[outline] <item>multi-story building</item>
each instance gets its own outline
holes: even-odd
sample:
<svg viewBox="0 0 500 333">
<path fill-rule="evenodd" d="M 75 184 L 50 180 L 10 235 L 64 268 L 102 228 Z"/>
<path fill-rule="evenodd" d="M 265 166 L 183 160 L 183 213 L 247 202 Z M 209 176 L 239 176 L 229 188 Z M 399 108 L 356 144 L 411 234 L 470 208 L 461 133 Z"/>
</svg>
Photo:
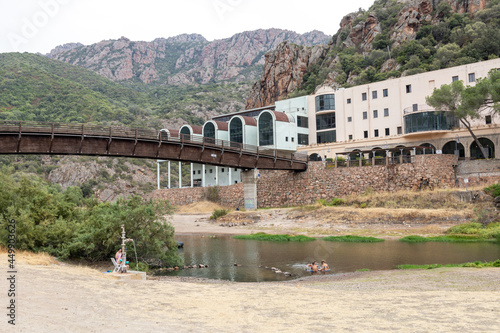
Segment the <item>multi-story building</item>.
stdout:
<svg viewBox="0 0 500 333">
<path fill-rule="evenodd" d="M 336 89 L 325 86 L 319 88 L 312 95 L 277 101 L 274 105 L 218 116 L 200 126 L 183 125 L 178 131 L 164 130 L 169 135 L 182 134 L 206 140 L 225 140 L 235 144 L 257 146 L 260 150 L 271 149 L 287 152 L 299 151 L 307 153 L 311 160 L 319 160 L 353 152 L 361 154 L 374 150 L 383 155 L 393 148 L 416 147 L 428 147 L 427 153 L 459 154 L 461 158 L 474 158 L 483 157 L 467 129 L 449 111 L 435 110 L 426 104 L 426 97 L 431 95 L 434 89 L 460 79 L 467 85 L 474 85 L 479 78 L 486 77 L 490 70 L 500 70 L 500 58 L 465 65 L 346 88 Z M 191 185 L 198 184 L 202 186 L 227 185 L 240 182 L 240 170 L 222 167 L 191 164 Z M 500 116 L 485 110 L 481 117 L 471 121 L 472 129 L 487 152 L 487 158 L 495 158 L 495 149 L 500 143 Z"/>
</svg>

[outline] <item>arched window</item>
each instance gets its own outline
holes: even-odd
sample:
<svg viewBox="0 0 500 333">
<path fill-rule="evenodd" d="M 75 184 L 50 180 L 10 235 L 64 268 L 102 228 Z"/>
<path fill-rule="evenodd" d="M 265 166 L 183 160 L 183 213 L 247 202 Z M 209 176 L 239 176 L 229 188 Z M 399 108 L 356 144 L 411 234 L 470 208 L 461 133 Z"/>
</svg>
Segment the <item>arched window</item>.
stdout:
<svg viewBox="0 0 500 333">
<path fill-rule="evenodd" d="M 181 129 L 180 134 L 188 135 L 191 135 L 191 131 L 189 127 L 185 126 Z"/>
<path fill-rule="evenodd" d="M 258 123 L 259 127 L 259 146 L 275 145 L 274 144 L 274 128 L 273 119 L 272 115 L 268 112 L 263 112 L 259 117 Z"/>
<path fill-rule="evenodd" d="M 309 158 L 310 161 L 322 161 L 321 156 L 319 154 L 315 153 L 314 153 L 310 155 Z"/>
<path fill-rule="evenodd" d="M 205 139 L 205 142 L 212 143 L 216 142 L 215 141 L 215 125 L 211 122 L 207 122 L 204 126 L 203 131 L 203 135 Z"/>
<path fill-rule="evenodd" d="M 492 141 L 486 138 L 479 138 L 478 140 L 486 151 L 486 158 L 494 158 L 495 156 L 495 147 Z M 471 144 L 470 148 L 470 152 L 471 158 L 481 159 L 485 158 L 481 152 L 481 151 L 475 141 Z"/>
<path fill-rule="evenodd" d="M 230 133 L 229 132 L 230 137 L 229 141 L 233 142 L 242 143 L 243 143 L 243 125 L 241 120 L 239 117 L 235 117 L 233 118 L 232 118 L 229 125 Z"/>
<path fill-rule="evenodd" d="M 465 156 L 465 150 L 463 144 L 458 142 L 458 141 L 453 140 L 446 143 L 442 148 L 442 153 L 445 154 L 457 154 L 460 158 L 464 158 Z"/>
<path fill-rule="evenodd" d="M 436 148 L 432 144 L 428 143 L 423 143 L 419 145 L 422 147 L 426 147 L 424 152 L 424 149 L 417 149 L 416 153 L 417 155 L 426 154 L 433 154 L 436 152 Z"/>
</svg>

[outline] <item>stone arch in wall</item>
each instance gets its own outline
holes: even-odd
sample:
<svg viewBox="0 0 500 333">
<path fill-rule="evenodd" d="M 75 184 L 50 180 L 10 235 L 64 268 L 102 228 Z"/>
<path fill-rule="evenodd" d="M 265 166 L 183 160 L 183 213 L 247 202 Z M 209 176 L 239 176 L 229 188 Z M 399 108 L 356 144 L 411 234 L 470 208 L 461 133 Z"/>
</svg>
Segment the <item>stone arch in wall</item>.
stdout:
<svg viewBox="0 0 500 333">
<path fill-rule="evenodd" d="M 422 147 L 429 147 L 425 149 L 425 154 L 435 154 L 436 152 L 436 147 L 433 145 L 429 143 L 423 143 L 419 145 Z M 417 149 L 416 153 L 417 155 L 424 154 L 424 150 L 419 150 Z"/>
<path fill-rule="evenodd" d="M 316 153 L 314 153 L 310 155 L 309 158 L 310 161 L 322 161 L 322 159 L 320 155 Z"/>
<path fill-rule="evenodd" d="M 465 156 L 465 149 L 462 143 L 452 140 L 443 145 L 442 149 L 442 153 L 445 154 L 457 154 L 460 158 L 464 158 Z"/>
<path fill-rule="evenodd" d="M 470 153 L 471 159 L 495 158 L 495 145 L 490 139 L 482 137 L 484 138 L 478 138 L 478 140 L 484 148 L 486 150 L 487 156 L 483 156 L 483 155 L 480 150 L 475 141 L 470 145 Z"/>
<path fill-rule="evenodd" d="M 400 150 L 396 150 L 398 151 L 394 151 L 392 155 L 393 157 L 397 157 L 402 155 Z M 410 151 L 403 151 L 403 155 L 411 155 Z M 394 148 L 405 148 L 407 147 L 403 145 L 399 145 Z"/>
<path fill-rule="evenodd" d="M 375 147 L 372 152 L 369 153 L 369 158 L 378 157 L 386 157 L 386 151 L 384 150 L 380 147 Z"/>
</svg>

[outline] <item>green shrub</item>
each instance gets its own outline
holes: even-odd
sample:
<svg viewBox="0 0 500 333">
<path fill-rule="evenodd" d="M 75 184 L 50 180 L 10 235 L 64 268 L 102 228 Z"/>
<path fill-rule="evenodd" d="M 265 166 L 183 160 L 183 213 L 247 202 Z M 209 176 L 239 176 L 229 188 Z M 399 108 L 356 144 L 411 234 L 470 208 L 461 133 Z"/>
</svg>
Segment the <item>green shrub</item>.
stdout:
<svg viewBox="0 0 500 333">
<path fill-rule="evenodd" d="M 500 183 L 495 183 L 497 184 L 493 184 L 485 188 L 484 187 L 484 191 L 491 195 L 491 196 L 495 197 L 500 196 Z"/>
<path fill-rule="evenodd" d="M 232 238 L 239 239 L 249 240 L 270 241 L 274 241 L 285 242 L 290 241 L 297 242 L 312 241 L 316 239 L 314 238 L 302 235 L 295 235 L 282 234 L 274 235 L 268 234 L 261 232 L 253 234 L 247 235 L 237 235 Z"/>
<path fill-rule="evenodd" d="M 230 210 L 222 209 L 215 209 L 210 217 L 210 219 L 215 220 L 219 218 L 220 217 L 224 216 L 228 214 Z"/>
<path fill-rule="evenodd" d="M 220 191 L 220 187 L 218 186 L 210 186 L 205 189 L 204 196 L 206 200 L 216 203 L 220 201 L 220 194 L 219 196 Z"/>
<path fill-rule="evenodd" d="M 345 235 L 347 236 L 332 236 L 324 237 L 321 239 L 326 241 L 343 242 L 348 242 L 365 243 L 384 242 L 384 239 L 377 238 L 373 237 L 368 237 L 349 235 Z"/>
</svg>

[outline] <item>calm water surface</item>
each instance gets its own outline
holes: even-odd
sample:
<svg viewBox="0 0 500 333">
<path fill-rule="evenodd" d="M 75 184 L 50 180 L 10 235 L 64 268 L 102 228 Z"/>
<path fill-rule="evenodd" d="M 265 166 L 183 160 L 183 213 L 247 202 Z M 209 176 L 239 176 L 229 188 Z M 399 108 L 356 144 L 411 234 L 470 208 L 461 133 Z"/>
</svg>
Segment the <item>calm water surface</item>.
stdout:
<svg viewBox="0 0 500 333">
<path fill-rule="evenodd" d="M 444 264 L 461 263 L 477 261 L 493 261 L 500 258 L 500 245 L 496 243 L 427 243 L 409 244 L 397 241 L 388 241 L 377 243 L 348 243 L 323 241 L 319 239 L 311 242 L 272 242 L 234 239 L 230 236 L 218 236 L 214 238 L 189 235 L 177 235 L 176 240 L 184 242 L 184 248 L 179 250 L 184 257 L 185 265 L 207 264 L 208 268 L 187 269 L 166 273 L 165 275 L 187 276 L 245 282 L 256 281 L 273 281 L 290 279 L 310 275 L 305 269 L 306 265 L 315 260 L 319 262 L 324 259 L 331 268 L 330 274 L 335 274 L 354 271 L 365 268 L 372 270 L 384 270 L 395 269 L 398 264 Z M 275 267 L 294 275 L 290 278 L 259 266 Z M 242 266 L 234 266 L 235 263 Z"/>
</svg>

